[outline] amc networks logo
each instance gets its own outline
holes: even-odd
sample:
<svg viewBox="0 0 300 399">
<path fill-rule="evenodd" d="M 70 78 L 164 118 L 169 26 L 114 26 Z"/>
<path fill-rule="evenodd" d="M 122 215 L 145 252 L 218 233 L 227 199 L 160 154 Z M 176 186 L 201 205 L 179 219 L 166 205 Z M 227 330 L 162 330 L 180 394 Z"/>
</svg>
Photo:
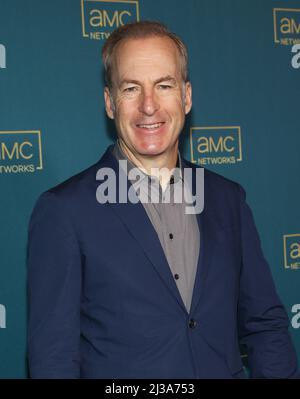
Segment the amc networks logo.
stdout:
<svg viewBox="0 0 300 399">
<path fill-rule="evenodd" d="M 192 127 L 190 130 L 190 138 L 191 160 L 194 163 L 202 165 L 227 164 L 233 164 L 242 161 L 242 153 L 241 130 L 240 126 L 224 126 L 222 127 Z"/>
<path fill-rule="evenodd" d="M 7 173 L 31 173 L 43 169 L 42 156 L 41 131 L 0 131 L 0 174 Z"/>
<path fill-rule="evenodd" d="M 292 234 L 288 235 L 284 235 L 283 237 L 284 247 L 284 265 L 285 269 L 300 269 L 300 234 Z"/>
<path fill-rule="evenodd" d="M 83 37 L 96 40 L 103 40 L 108 38 L 112 32 L 117 28 L 130 22 L 139 21 L 139 2 L 131 0 L 81 0 L 82 33 Z"/>
<path fill-rule="evenodd" d="M 292 45 L 300 43 L 300 9 L 276 8 L 273 9 L 274 33 L 274 42 L 278 44 L 285 45 Z"/>
</svg>

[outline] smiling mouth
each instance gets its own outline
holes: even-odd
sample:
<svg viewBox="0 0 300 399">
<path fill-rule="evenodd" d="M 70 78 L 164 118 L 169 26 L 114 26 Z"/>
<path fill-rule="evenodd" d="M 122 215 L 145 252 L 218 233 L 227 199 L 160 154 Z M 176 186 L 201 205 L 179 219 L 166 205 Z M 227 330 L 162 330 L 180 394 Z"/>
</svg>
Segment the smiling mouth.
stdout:
<svg viewBox="0 0 300 399">
<path fill-rule="evenodd" d="M 137 127 L 140 128 L 144 129 L 151 130 L 159 129 L 165 122 L 158 122 L 160 123 L 148 124 L 137 124 Z"/>
</svg>

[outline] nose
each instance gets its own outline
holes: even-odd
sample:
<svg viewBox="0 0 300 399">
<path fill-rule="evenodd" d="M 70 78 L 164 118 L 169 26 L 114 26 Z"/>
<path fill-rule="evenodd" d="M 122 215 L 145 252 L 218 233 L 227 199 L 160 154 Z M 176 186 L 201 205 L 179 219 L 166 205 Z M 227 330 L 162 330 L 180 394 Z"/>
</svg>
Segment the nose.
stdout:
<svg viewBox="0 0 300 399">
<path fill-rule="evenodd" d="M 139 106 L 139 111 L 144 114 L 148 116 L 151 116 L 155 114 L 158 110 L 160 106 L 159 105 L 158 100 L 153 90 L 148 90 L 150 91 L 145 91 L 141 94 Z"/>
</svg>

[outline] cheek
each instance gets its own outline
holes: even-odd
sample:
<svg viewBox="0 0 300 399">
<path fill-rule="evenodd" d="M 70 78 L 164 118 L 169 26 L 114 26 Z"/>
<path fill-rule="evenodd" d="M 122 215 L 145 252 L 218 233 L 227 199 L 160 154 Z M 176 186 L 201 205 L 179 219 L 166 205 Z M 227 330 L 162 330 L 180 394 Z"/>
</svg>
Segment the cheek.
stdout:
<svg viewBox="0 0 300 399">
<path fill-rule="evenodd" d="M 118 96 L 116 100 L 116 109 L 117 109 L 124 115 L 128 114 L 129 115 L 137 111 L 139 102 L 138 99 L 139 98 L 127 98 L 122 96 Z"/>
<path fill-rule="evenodd" d="M 168 98 L 164 98 L 162 105 L 165 110 L 169 111 L 170 114 L 174 117 L 176 117 L 181 118 L 184 113 L 184 110 L 185 106 L 183 100 L 183 96 L 180 92 L 175 96 L 173 96 Z"/>
<path fill-rule="evenodd" d="M 120 102 L 120 103 L 116 105 L 116 123 L 120 126 L 125 126 L 131 123 L 132 120 L 134 115 L 134 111 L 133 107 L 128 105 L 129 104 L 124 104 L 124 102 Z"/>
</svg>

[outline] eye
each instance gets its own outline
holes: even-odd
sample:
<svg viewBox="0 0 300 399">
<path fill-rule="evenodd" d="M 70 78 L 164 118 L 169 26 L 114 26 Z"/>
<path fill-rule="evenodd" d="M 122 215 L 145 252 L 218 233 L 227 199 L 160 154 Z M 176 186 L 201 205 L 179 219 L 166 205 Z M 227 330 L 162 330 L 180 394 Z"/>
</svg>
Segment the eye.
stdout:
<svg viewBox="0 0 300 399">
<path fill-rule="evenodd" d="M 125 93 L 132 93 L 138 90 L 138 87 L 136 86 L 130 86 L 126 88 L 123 90 Z"/>
<path fill-rule="evenodd" d="M 172 86 L 170 85 L 165 84 L 161 84 L 157 87 L 162 90 L 167 90 L 172 88 Z"/>
</svg>

